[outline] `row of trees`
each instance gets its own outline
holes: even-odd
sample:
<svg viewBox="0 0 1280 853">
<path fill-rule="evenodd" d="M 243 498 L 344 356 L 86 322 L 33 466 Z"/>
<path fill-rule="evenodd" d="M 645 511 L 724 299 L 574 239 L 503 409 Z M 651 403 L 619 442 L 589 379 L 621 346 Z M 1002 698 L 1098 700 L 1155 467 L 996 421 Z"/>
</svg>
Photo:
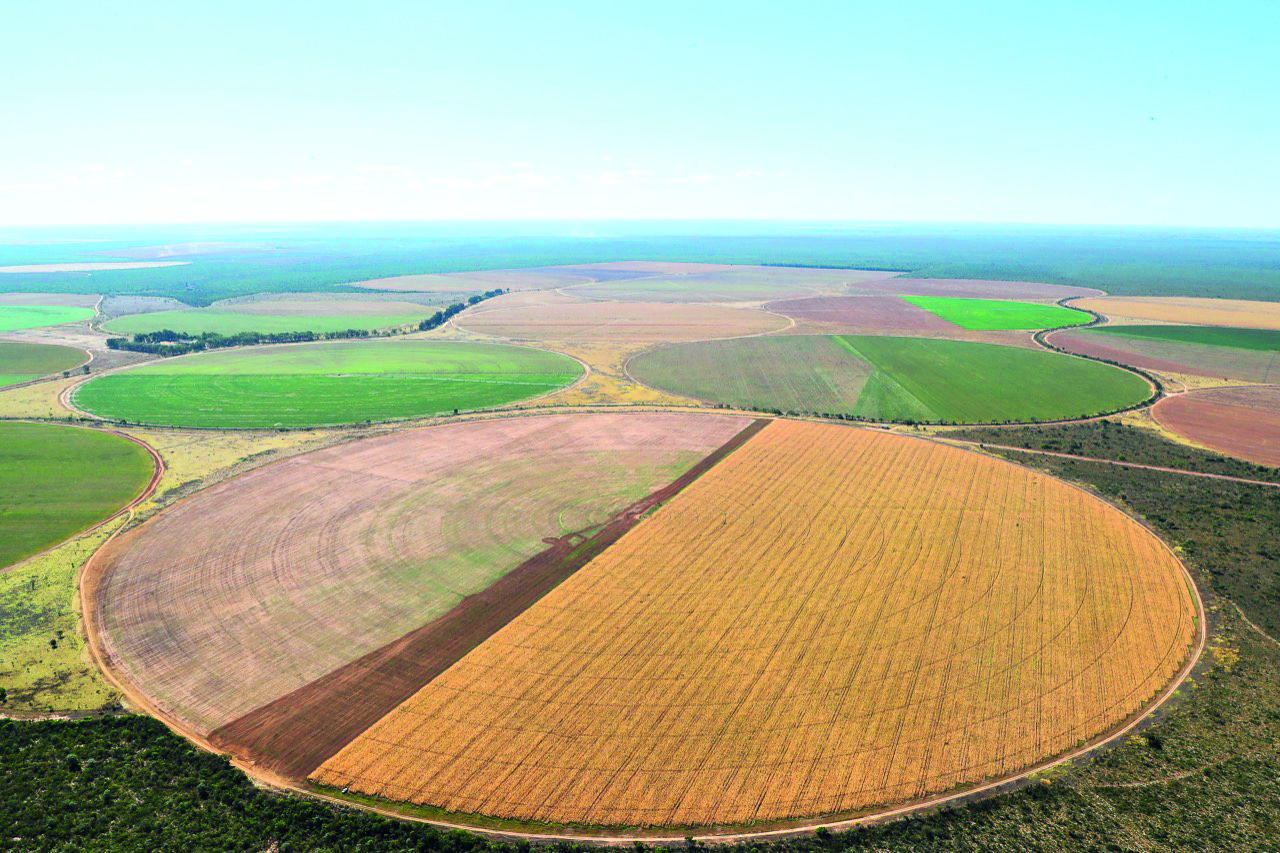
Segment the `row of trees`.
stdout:
<svg viewBox="0 0 1280 853">
<path fill-rule="evenodd" d="M 506 290 L 499 288 L 471 296 L 466 303 L 455 303 L 442 310 L 435 313 L 432 317 L 425 319 L 418 324 L 418 331 L 427 331 L 437 328 L 454 316 L 467 308 L 487 299 L 503 294 Z"/>
</svg>

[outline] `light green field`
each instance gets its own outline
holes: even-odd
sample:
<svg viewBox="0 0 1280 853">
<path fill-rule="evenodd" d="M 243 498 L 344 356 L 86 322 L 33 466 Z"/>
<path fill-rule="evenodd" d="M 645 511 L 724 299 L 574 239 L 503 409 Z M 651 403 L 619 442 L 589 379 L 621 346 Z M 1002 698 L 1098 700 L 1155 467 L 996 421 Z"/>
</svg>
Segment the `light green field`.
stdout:
<svg viewBox="0 0 1280 853">
<path fill-rule="evenodd" d="M 563 355 L 524 347 L 449 342 L 377 340 L 243 348 L 176 358 L 100 377 L 80 386 L 73 399 L 78 407 L 105 418 L 158 425 L 233 428 L 321 426 L 427 416 L 461 410 L 490 408 L 536 397 L 574 382 L 583 373 L 579 363 Z"/>
<path fill-rule="evenodd" d="M 57 543 L 116 512 L 144 488 L 154 471 L 151 457 L 141 446 L 114 434 L 68 426 L 12 422 L 0 424 L 0 569 Z"/>
<path fill-rule="evenodd" d="M 52 326 L 89 319 L 97 313 L 91 308 L 69 306 L 11 305 L 0 305 L 0 331 L 7 331 Z"/>
<path fill-rule="evenodd" d="M 414 324 L 434 314 L 437 309 L 423 306 L 414 310 L 388 313 L 360 313 L 325 315 L 278 315 L 210 308 L 166 311 L 123 316 L 102 325 L 105 331 L 122 335 L 153 332 L 165 329 L 193 336 L 206 332 L 227 335 L 243 332 L 257 332 L 265 334 L 310 331 L 318 333 L 345 331 L 351 329 L 374 330 Z"/>
<path fill-rule="evenodd" d="M 73 347 L 0 341 L 0 388 L 50 375 L 78 367 L 89 358 L 84 351 Z"/>
<path fill-rule="evenodd" d="M 1040 330 L 1087 323 L 1093 318 L 1084 312 L 1055 305 L 990 299 L 902 295 L 902 299 L 926 310 L 960 327 L 971 330 Z"/>
<path fill-rule="evenodd" d="M 793 336 L 748 338 L 672 345 L 636 356 L 627 369 L 638 381 L 669 392 L 745 408 L 857 416 L 873 420 L 908 421 L 987 422 L 1051 420 L 1091 415 L 1141 402 L 1150 394 L 1144 379 L 1115 367 L 1045 351 L 950 340 L 870 336 Z"/>
</svg>

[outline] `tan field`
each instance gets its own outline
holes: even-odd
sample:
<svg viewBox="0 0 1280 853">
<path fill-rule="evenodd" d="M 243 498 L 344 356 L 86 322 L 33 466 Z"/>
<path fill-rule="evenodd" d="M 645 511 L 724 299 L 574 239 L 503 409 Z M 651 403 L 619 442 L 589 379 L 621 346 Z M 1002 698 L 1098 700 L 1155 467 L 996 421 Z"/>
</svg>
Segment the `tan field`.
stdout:
<svg viewBox="0 0 1280 853">
<path fill-rule="evenodd" d="M 769 333 L 787 328 L 792 322 L 787 318 L 760 310 L 703 304 L 673 304 L 657 302 L 594 302 L 530 305 L 461 316 L 454 323 L 467 331 L 524 341 L 601 341 L 606 342 L 639 341 L 651 342 L 692 341 Z"/>
<path fill-rule="evenodd" d="M 606 551 L 330 759 L 312 777 L 316 782 L 460 813 L 578 825 L 669 826 L 737 825 L 857 812 L 1016 772 L 1106 732 L 1146 706 L 1179 670 L 1195 634 L 1196 609 L 1181 567 L 1168 549 L 1135 521 L 1081 490 L 1020 467 L 971 452 L 873 430 L 780 421 L 769 426 Z"/>
<path fill-rule="evenodd" d="M 1148 322 L 1211 325 L 1280 330 L 1280 303 L 1255 301 L 1208 298 L 1174 297 L 1105 297 L 1074 300 L 1073 306 L 1095 311 L 1113 318 L 1131 318 Z"/>
</svg>

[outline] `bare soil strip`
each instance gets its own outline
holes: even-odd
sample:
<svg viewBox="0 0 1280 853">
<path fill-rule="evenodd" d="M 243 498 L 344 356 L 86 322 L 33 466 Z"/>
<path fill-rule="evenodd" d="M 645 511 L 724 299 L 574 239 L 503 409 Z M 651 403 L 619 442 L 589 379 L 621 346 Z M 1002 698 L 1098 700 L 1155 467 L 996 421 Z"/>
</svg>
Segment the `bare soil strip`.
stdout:
<svg viewBox="0 0 1280 853">
<path fill-rule="evenodd" d="M 467 597 L 442 617 L 362 657 L 213 731 L 208 738 L 213 746 L 286 778 L 301 780 L 379 720 L 523 612 L 624 535 L 650 511 L 670 499 L 765 427 L 770 419 L 757 419 L 675 480 L 614 515 L 592 535 L 582 531 L 546 540 L 550 546 L 484 590 Z"/>
</svg>

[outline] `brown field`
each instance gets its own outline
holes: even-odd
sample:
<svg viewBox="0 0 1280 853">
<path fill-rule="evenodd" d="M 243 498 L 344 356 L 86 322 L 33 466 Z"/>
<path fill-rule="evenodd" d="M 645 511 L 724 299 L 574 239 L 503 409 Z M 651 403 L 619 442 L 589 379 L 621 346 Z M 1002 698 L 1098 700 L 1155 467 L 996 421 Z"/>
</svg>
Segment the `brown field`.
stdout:
<svg viewBox="0 0 1280 853">
<path fill-rule="evenodd" d="M 1248 386 L 1202 390 L 1163 399 L 1151 411 L 1158 423 L 1191 441 L 1219 452 L 1264 465 L 1280 467 L 1280 386 Z"/>
<path fill-rule="evenodd" d="M 912 304 L 896 296 L 823 296 L 771 302 L 767 309 L 791 317 L 807 329 L 827 331 L 834 333 L 860 333 L 947 332 L 962 333 L 964 330 L 933 313 Z"/>
<path fill-rule="evenodd" d="M 1165 374 L 1189 374 L 1229 381 L 1273 382 L 1280 377 L 1280 368 L 1274 352 L 1120 336 L 1069 330 L 1048 335 L 1049 342 L 1070 352 L 1097 357 Z"/>
<path fill-rule="evenodd" d="M 847 290 L 853 295 L 872 295 L 895 294 L 1038 300 L 1056 300 L 1069 297 L 1094 296 L 1102 292 L 1091 288 L 1041 283 L 989 280 L 889 278 L 885 280 L 851 285 Z"/>
<path fill-rule="evenodd" d="M 764 311 L 703 304 L 672 304 L 657 302 L 592 302 L 521 306 L 460 316 L 454 323 L 467 331 L 524 341 L 634 341 L 657 342 L 689 341 L 742 336 L 778 331 L 790 325 L 787 319 Z"/>
<path fill-rule="evenodd" d="M 967 451 L 876 431 L 776 421 L 589 564 L 329 760 L 312 777 L 316 782 L 461 813 L 584 825 L 676 826 L 735 825 L 855 812 L 1010 773 L 1088 741 L 1139 711 L 1179 670 L 1195 634 L 1196 607 L 1180 566 L 1167 548 L 1137 523 L 1085 492 L 1018 466 Z"/>
<path fill-rule="evenodd" d="M 468 422 L 400 432 L 296 456 L 211 487 L 165 510 L 112 544 L 96 599 L 104 652 L 120 672 L 166 714 L 203 734 L 304 685 L 425 625 L 543 549 L 544 538 L 590 527 L 675 477 L 747 425 L 746 418 L 692 414 L 600 415 L 583 414 Z"/>
<path fill-rule="evenodd" d="M 583 299 L 562 293 L 557 290 L 530 290 L 528 291 L 516 291 L 486 300 L 468 308 L 467 312 L 468 316 L 513 308 L 522 308 L 536 306 L 571 304 L 578 304 L 588 301 Z"/>
<path fill-rule="evenodd" d="M 329 299 L 284 298 L 274 299 L 224 301 L 211 306 L 215 310 L 225 310 L 237 313 L 267 316 L 296 316 L 319 317 L 355 315 L 382 315 L 404 313 L 417 313 L 425 315 L 431 313 L 422 304 L 400 301 Z"/>
<path fill-rule="evenodd" d="M 72 306 L 76 307 L 93 308 L 97 305 L 99 298 L 96 294 L 58 294 L 36 293 L 0 293 L 0 305 Z"/>
<path fill-rule="evenodd" d="M 1110 317 L 1134 318 L 1151 322 L 1230 326 L 1248 328 L 1280 330 L 1280 303 L 1255 301 L 1208 298 L 1174 297 L 1106 297 L 1076 300 L 1073 305 L 1082 309 L 1092 310 Z"/>
<path fill-rule="evenodd" d="M 583 284 L 594 280 L 590 275 L 574 272 L 568 268 L 546 268 L 535 270 L 504 270 L 457 273 L 413 275 L 355 282 L 351 285 L 376 290 L 424 292 L 450 292 L 485 291 L 497 288 L 510 289 L 514 291 L 552 289 L 577 284 Z"/>
<path fill-rule="evenodd" d="M 587 284 L 573 286 L 569 293 L 586 298 L 629 302 L 708 303 L 757 305 L 775 300 L 806 296 L 842 294 L 848 288 L 887 279 L 897 274 L 892 272 L 836 269 L 769 267 L 741 265 L 688 265 L 688 271 L 671 273 L 626 275 L 624 270 L 608 270 L 613 274 Z M 600 267 L 578 268 L 597 277 L 603 272 Z"/>
<path fill-rule="evenodd" d="M 671 482 L 621 510 L 593 532 L 580 531 L 544 540 L 550 545 L 488 587 L 463 599 L 446 614 L 413 632 L 214 731 L 209 738 L 218 749 L 246 758 L 287 778 L 302 779 L 374 723 L 470 652 L 639 523 L 647 512 L 670 499 L 769 423 L 757 419 Z"/>
</svg>

